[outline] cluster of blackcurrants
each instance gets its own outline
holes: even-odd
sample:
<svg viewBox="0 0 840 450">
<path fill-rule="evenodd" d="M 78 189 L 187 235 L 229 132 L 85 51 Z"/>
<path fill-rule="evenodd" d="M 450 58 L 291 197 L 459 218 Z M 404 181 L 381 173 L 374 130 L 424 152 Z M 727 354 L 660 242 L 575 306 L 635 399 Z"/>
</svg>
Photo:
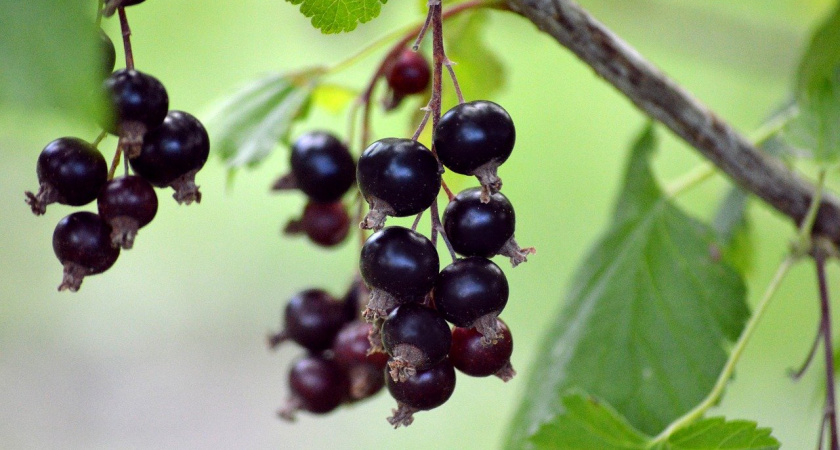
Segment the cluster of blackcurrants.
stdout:
<svg viewBox="0 0 840 450">
<path fill-rule="evenodd" d="M 101 273 L 110 268 L 119 256 L 121 249 L 131 249 L 138 229 L 148 224 L 156 215 L 158 202 L 154 187 L 171 187 L 175 189 L 174 198 L 180 203 L 200 202 L 201 195 L 194 181 L 195 174 L 205 163 L 209 154 L 209 138 L 202 124 L 193 116 L 183 111 L 169 110 L 168 94 L 160 81 L 131 67 L 115 71 L 116 53 L 113 43 L 100 28 L 102 42 L 104 77 L 102 88 L 107 116 L 99 121 L 104 131 L 119 137 L 118 148 L 110 171 L 104 157 L 95 144 L 73 137 L 63 137 L 48 143 L 39 156 L 36 169 L 39 182 L 38 193 L 26 192 L 26 200 L 35 215 L 43 215 L 51 202 L 80 207 L 97 200 L 98 214 L 85 211 L 72 213 L 60 220 L 53 234 L 53 250 L 64 267 L 64 276 L 58 290 L 77 291 L 85 276 Z M 108 16 L 116 9 L 143 2 L 135 0 L 112 0 L 104 4 L 102 14 Z M 114 172 L 121 153 L 126 155 L 125 176 L 114 178 Z M 135 174 L 129 176 L 129 165 Z"/>
</svg>

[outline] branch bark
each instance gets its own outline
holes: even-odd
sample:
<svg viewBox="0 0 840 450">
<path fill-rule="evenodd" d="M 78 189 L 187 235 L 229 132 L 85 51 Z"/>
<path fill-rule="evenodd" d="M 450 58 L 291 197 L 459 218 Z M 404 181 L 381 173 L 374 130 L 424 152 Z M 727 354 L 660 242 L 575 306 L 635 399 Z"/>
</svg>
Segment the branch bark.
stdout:
<svg viewBox="0 0 840 450">
<path fill-rule="evenodd" d="M 806 216 L 816 187 L 793 173 L 779 161 L 762 153 L 737 131 L 646 60 L 636 51 L 574 2 L 569 0 L 506 0 L 510 9 L 530 20 L 541 30 L 569 49 L 621 92 L 646 114 L 664 124 L 745 189 L 756 195 L 799 225 Z M 824 194 L 812 232 L 830 239 L 835 245 L 840 244 L 840 201 L 834 196 Z"/>
</svg>

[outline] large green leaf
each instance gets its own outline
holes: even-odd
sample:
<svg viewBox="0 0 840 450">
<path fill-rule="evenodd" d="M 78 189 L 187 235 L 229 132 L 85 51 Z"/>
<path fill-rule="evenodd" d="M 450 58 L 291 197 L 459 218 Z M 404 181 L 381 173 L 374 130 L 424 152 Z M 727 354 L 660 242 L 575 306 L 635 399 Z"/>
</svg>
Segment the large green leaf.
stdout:
<svg viewBox="0 0 840 450">
<path fill-rule="evenodd" d="M 728 421 L 721 417 L 703 419 L 677 431 L 660 442 L 636 430 L 616 411 L 609 405 L 579 391 L 572 391 L 562 398 L 564 412 L 542 426 L 529 440 L 535 449 L 544 450 L 774 450 L 780 447 L 779 441 L 772 437 L 769 429 L 757 428 L 756 423 L 742 420 Z"/>
<path fill-rule="evenodd" d="M 318 84 L 322 72 L 319 68 L 310 71 L 293 74 L 275 74 L 251 83 L 221 103 L 209 117 L 208 124 L 214 149 L 231 169 L 259 163 L 275 149 L 281 141 L 286 140 L 292 125 L 304 116 L 313 90 Z"/>
<path fill-rule="evenodd" d="M 715 236 L 710 228 L 685 215 L 662 192 L 651 173 L 648 159 L 655 146 L 653 131 L 648 127 L 635 144 L 611 225 L 580 266 L 567 296 L 564 309 L 547 334 L 534 366 L 522 404 L 512 424 L 508 444 L 512 448 L 528 447 L 523 441 L 545 421 L 562 411 L 561 394 L 570 388 L 579 387 L 613 405 L 634 427 L 648 434 L 656 434 L 703 399 L 713 385 L 727 357 L 727 346 L 739 336 L 748 315 L 743 279 L 710 251 Z"/>
<path fill-rule="evenodd" d="M 753 249 L 753 244 L 750 233 L 751 228 L 747 213 L 747 207 L 750 197 L 748 192 L 737 186 L 733 186 L 721 201 L 712 223 L 713 228 L 717 235 L 721 246 L 720 250 L 722 258 L 742 273 L 746 273 L 752 267 Z"/>
<path fill-rule="evenodd" d="M 388 0 L 286 0 L 295 5 L 300 5 L 300 10 L 306 17 L 310 17 L 312 25 L 326 34 L 354 31 L 358 24 L 368 22 L 379 15 L 382 6 Z"/>
<path fill-rule="evenodd" d="M 840 121 L 840 8 L 839 6 L 815 32 L 807 49 L 800 63 L 795 93 L 800 112 L 798 117 L 788 127 L 788 136 L 794 144 L 810 152 L 818 162 L 826 164 L 836 163 L 840 157 L 840 129 L 837 125 Z"/>
<path fill-rule="evenodd" d="M 92 94 L 103 77 L 101 50 L 98 29 L 94 23 L 96 1 L 86 0 L 69 0 L 60 2 L 60 6 L 53 0 L 0 0 L 0 31 L 0 59 L 3 63 L 0 69 L 0 108 L 13 107 L 31 111 L 44 108 L 58 108 L 68 115 L 79 117 L 89 117 L 92 122 L 97 115 L 95 98 Z"/>
</svg>

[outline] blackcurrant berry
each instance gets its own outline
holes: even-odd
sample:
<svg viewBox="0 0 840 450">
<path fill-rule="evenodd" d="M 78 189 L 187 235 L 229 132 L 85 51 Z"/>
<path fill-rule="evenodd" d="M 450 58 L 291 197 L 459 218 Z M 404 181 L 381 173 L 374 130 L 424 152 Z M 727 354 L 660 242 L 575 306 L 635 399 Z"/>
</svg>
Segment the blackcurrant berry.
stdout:
<svg viewBox="0 0 840 450">
<path fill-rule="evenodd" d="M 64 273 L 63 280 L 59 287 L 59 291 L 69 290 L 74 292 L 78 290 L 85 276 L 101 273 L 110 268 L 117 259 L 120 253 L 119 247 L 113 247 L 110 238 L 111 228 L 101 217 L 93 213 L 84 211 L 70 214 L 62 219 L 56 226 L 53 236 L 53 248 L 57 257 L 64 267 Z"/>
<path fill-rule="evenodd" d="M 483 377 L 494 375 L 506 382 L 510 380 L 516 373 L 510 363 L 510 359 L 513 349 L 512 336 L 508 327 L 501 319 L 496 318 L 498 333 L 498 341 L 494 344 L 488 345 L 483 341 L 483 337 L 476 329 L 456 327 L 452 330 L 452 343 L 449 358 L 455 368 L 468 375 L 476 377 Z"/>
<path fill-rule="evenodd" d="M 458 327 L 476 328 L 486 342 L 495 342 L 498 338 L 496 318 L 506 305 L 509 293 L 509 285 L 503 272 L 493 261 L 480 257 L 470 257 L 457 260 L 442 270 L 436 280 L 434 290 L 435 306 L 447 321 Z"/>
<path fill-rule="evenodd" d="M 131 249 L 138 230 L 152 221 L 156 214 L 158 206 L 157 196 L 151 184 L 140 176 L 128 176 L 114 179 L 107 183 L 97 199 L 99 215 L 112 227 L 111 239 L 114 246 L 119 246 L 125 249 Z"/>
<path fill-rule="evenodd" d="M 345 194 L 355 181 L 355 163 L 347 147 L 335 136 L 325 131 L 313 131 L 300 136 L 292 147 L 290 161 L 291 173 L 280 178 L 272 187 L 276 190 L 280 190 L 297 188 L 304 192 L 308 197 L 316 202 L 329 203 L 338 201 Z"/>
<path fill-rule="evenodd" d="M 102 125 L 105 130 L 120 137 L 120 142 L 129 159 L 136 157 L 146 132 L 160 125 L 167 115 L 169 104 L 168 95 L 164 86 L 158 79 L 150 75 L 131 69 L 122 69 L 112 73 L 104 82 L 103 87 L 112 115 L 103 121 Z"/>
<path fill-rule="evenodd" d="M 392 380 L 401 382 L 414 375 L 417 370 L 425 369 L 437 364 L 447 356 L 450 350 L 452 336 L 448 325 L 441 315 L 435 310 L 416 303 L 411 303 L 398 306 L 391 312 L 383 323 L 381 331 L 383 347 L 391 357 L 388 363 Z"/>
<path fill-rule="evenodd" d="M 413 421 L 413 414 L 422 410 L 431 410 L 445 403 L 451 396 L 454 390 L 456 382 L 455 371 L 449 359 L 444 359 L 441 363 L 424 370 L 420 370 L 413 376 L 402 382 L 396 382 L 386 374 L 386 384 L 391 395 L 397 401 L 398 407 L 387 421 L 396 428 L 410 425 Z"/>
<path fill-rule="evenodd" d="M 360 190 L 370 205 L 370 211 L 363 222 L 361 227 L 377 229 L 381 228 L 387 215 L 400 217 L 414 215 L 426 209 L 435 201 L 441 185 L 441 177 L 437 161 L 431 152 L 422 144 L 411 139 L 387 138 L 375 142 L 366 149 L 360 157 L 357 168 L 357 178 Z"/>
<path fill-rule="evenodd" d="M 114 70 L 116 62 L 116 51 L 113 42 L 107 34 L 100 28 L 99 31 L 101 59 L 101 63 L 103 78 L 107 78 Z"/>
<path fill-rule="evenodd" d="M 160 187 L 171 186 L 175 191 L 173 197 L 180 203 L 200 202 L 202 196 L 195 183 L 195 176 L 208 159 L 210 146 L 207 132 L 199 120 L 186 112 L 173 110 L 169 112 L 161 125 L 149 131 L 145 137 L 140 155 L 128 161 L 134 171 L 155 186 Z"/>
<path fill-rule="evenodd" d="M 405 96 L 421 93 L 427 89 L 431 78 L 431 70 L 428 61 L 419 53 L 406 48 L 399 52 L 388 64 L 385 69 L 385 76 L 389 89 L 389 95 L 384 104 L 386 111 L 396 108 Z"/>
<path fill-rule="evenodd" d="M 368 299 L 370 294 L 369 290 L 361 278 L 357 277 L 351 284 L 344 296 L 342 300 L 346 321 L 353 321 L 362 318 L 360 314 L 364 307 Z"/>
<path fill-rule="evenodd" d="M 320 246 L 331 247 L 341 243 L 348 235 L 350 224 L 350 218 L 342 202 L 326 203 L 309 202 L 305 207 L 301 219 L 289 221 L 284 229 L 284 233 L 289 234 L 305 233 L 311 241 Z"/>
<path fill-rule="evenodd" d="M 278 416 L 286 420 L 293 421 L 298 410 L 305 410 L 317 414 L 324 414 L 333 410 L 347 399 L 348 393 L 348 384 L 345 374 L 335 362 L 322 356 L 310 355 L 300 359 L 292 366 L 288 379 L 290 391 L 290 395 L 286 403 L 278 412 Z"/>
<path fill-rule="evenodd" d="M 369 334 L 372 328 L 371 324 L 360 321 L 354 321 L 345 324 L 336 336 L 332 348 L 334 359 L 345 371 L 348 377 L 350 385 L 350 400 L 354 401 L 370 397 L 384 387 L 384 378 L 381 374 L 387 362 L 388 354 L 378 351 L 373 351 L 368 339 Z"/>
<path fill-rule="evenodd" d="M 454 250 L 463 256 L 480 256 L 488 258 L 499 253 L 509 257 L 514 267 L 520 263 L 527 261 L 527 255 L 536 251 L 532 248 L 521 249 L 514 238 L 515 220 L 514 210 L 508 199 L 500 191 L 491 195 L 486 203 L 481 200 L 482 192 L 481 188 L 470 188 L 461 192 L 450 201 L 443 214 L 443 224 L 445 232 Z"/>
<path fill-rule="evenodd" d="M 37 194 L 26 192 L 26 203 L 29 204 L 34 214 L 40 215 L 45 213 L 47 205 L 55 202 L 73 206 L 81 206 L 94 200 L 106 182 L 108 167 L 103 155 L 92 145 L 78 138 L 66 137 L 52 141 L 44 148 L 39 156 L 36 169 L 40 186 Z"/>
<path fill-rule="evenodd" d="M 334 299 L 331 295 L 321 289 L 307 289 L 292 297 L 286 306 L 284 313 L 284 327 L 280 332 L 269 336 L 269 348 L 274 348 L 283 342 L 290 339 L 311 351 L 316 352 L 330 348 L 335 336 L 345 322 L 342 304 Z"/>
<path fill-rule="evenodd" d="M 393 226 L 385 228 L 376 232 L 367 239 L 361 251 L 360 266 L 360 274 L 372 291 L 364 316 L 369 320 L 374 320 L 378 317 L 384 317 L 389 309 L 403 303 L 422 300 L 432 288 L 439 270 L 439 257 L 433 244 L 425 236 L 406 228 Z"/>
<path fill-rule="evenodd" d="M 498 104 L 488 101 L 479 100 L 460 104 L 447 111 L 441 118 L 434 130 L 433 139 L 434 146 L 443 165 L 457 173 L 477 176 L 487 194 L 498 192 L 501 187 L 501 181 L 497 175 L 497 167 L 507 160 L 513 149 L 515 141 L 515 130 L 513 122 L 508 113 Z"/>
</svg>

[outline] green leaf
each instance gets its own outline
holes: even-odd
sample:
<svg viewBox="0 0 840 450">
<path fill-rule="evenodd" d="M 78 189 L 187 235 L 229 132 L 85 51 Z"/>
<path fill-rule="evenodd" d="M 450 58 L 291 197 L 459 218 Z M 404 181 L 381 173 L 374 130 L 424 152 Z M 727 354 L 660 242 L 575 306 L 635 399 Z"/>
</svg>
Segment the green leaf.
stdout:
<svg viewBox="0 0 840 450">
<path fill-rule="evenodd" d="M 747 214 L 747 206 L 749 202 L 749 194 L 740 187 L 735 186 L 731 188 L 721 201 L 713 221 L 712 226 L 718 237 L 721 246 L 720 251 L 723 259 L 742 273 L 746 273 L 752 267 L 753 245 L 750 233 L 751 229 Z"/>
<path fill-rule="evenodd" d="M 447 57 L 454 63 L 453 68 L 460 83 L 463 95 L 467 101 L 478 99 L 489 99 L 504 86 L 506 79 L 505 67 L 494 51 L 486 46 L 483 39 L 487 32 L 489 21 L 488 11 L 479 10 L 453 19 L 446 21 L 445 32 L 447 47 Z M 444 105 L 455 105 L 457 101 L 448 74 L 444 73 L 443 77 L 444 89 Z"/>
<path fill-rule="evenodd" d="M 98 118 L 97 102 L 93 94 L 103 77 L 101 47 L 98 28 L 94 22 L 96 2 L 88 0 L 70 0 L 61 2 L 59 7 L 54 0 L 0 0 L 0 29 L 3 35 L 0 39 L 0 61 L 4 62 L 0 71 L 0 108 L 13 107 L 30 111 L 49 108 L 58 108 L 68 116 Z"/>
<path fill-rule="evenodd" d="M 243 166 L 252 166 L 262 161 L 282 142 L 287 140 L 289 132 L 293 124 L 305 116 L 313 89 L 317 86 L 323 72 L 320 68 L 294 74 L 275 74 L 253 82 L 243 88 L 221 103 L 207 121 L 214 149 L 231 169 Z"/>
<path fill-rule="evenodd" d="M 712 387 L 726 360 L 728 345 L 738 337 L 748 316 L 744 282 L 734 270 L 709 253 L 715 235 L 710 228 L 687 216 L 664 195 L 651 173 L 648 159 L 656 144 L 652 129 L 648 127 L 635 144 L 611 225 L 580 266 L 565 300 L 564 309 L 547 334 L 531 373 L 524 400 L 512 424 L 508 444 L 511 448 L 522 448 L 524 439 L 552 416 L 562 412 L 561 394 L 570 388 L 579 387 L 613 405 L 634 427 L 648 434 L 656 434 L 703 399 Z"/>
<path fill-rule="evenodd" d="M 758 428 L 755 422 L 741 420 L 729 421 L 719 417 L 703 419 L 675 432 L 663 442 L 659 442 L 633 428 L 624 417 L 609 405 L 578 390 L 571 390 L 562 399 L 564 411 L 545 424 L 533 435 L 528 439 L 533 449 L 544 450 L 762 450 L 778 449 L 780 444 L 771 434 L 770 429 Z"/>
<path fill-rule="evenodd" d="M 814 33 L 809 46 L 800 62 L 795 93 L 800 112 L 799 116 L 793 120 L 787 130 L 788 136 L 792 143 L 810 152 L 817 162 L 825 164 L 835 164 L 840 156 L 840 129 L 837 125 L 840 121 L 840 8 L 839 6 Z"/>
<path fill-rule="evenodd" d="M 347 87 L 334 84 L 320 84 L 314 90 L 312 94 L 312 104 L 332 114 L 337 114 L 341 112 L 354 100 L 358 97 L 359 92 Z"/>
<path fill-rule="evenodd" d="M 330 34 L 353 31 L 358 24 L 368 22 L 380 14 L 381 6 L 388 0 L 286 0 L 295 5 L 300 5 L 300 12 L 311 19 L 312 26 L 320 30 L 325 34 Z"/>
</svg>

